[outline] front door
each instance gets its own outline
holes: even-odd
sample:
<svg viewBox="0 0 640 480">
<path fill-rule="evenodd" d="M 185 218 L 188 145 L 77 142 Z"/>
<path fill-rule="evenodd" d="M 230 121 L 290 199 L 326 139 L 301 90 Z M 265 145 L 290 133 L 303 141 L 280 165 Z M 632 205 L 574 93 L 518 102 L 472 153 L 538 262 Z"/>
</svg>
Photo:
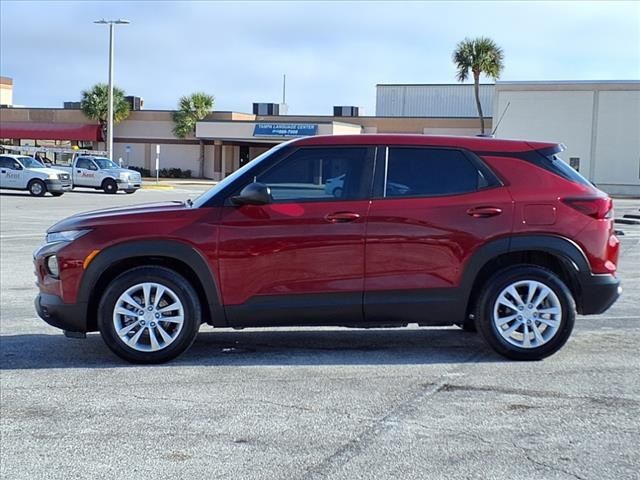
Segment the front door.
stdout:
<svg viewBox="0 0 640 480">
<path fill-rule="evenodd" d="M 467 261 L 478 248 L 491 239 L 508 235 L 512 229 L 513 211 L 512 200 L 507 190 L 479 158 L 463 150 L 419 147 L 389 147 L 386 168 L 380 168 L 381 176 L 376 172 L 376 188 L 368 219 L 366 253 L 365 318 L 367 322 L 399 321 L 446 325 L 454 323 L 451 314 L 464 316 L 465 303 L 459 295 L 459 285 Z"/>
<path fill-rule="evenodd" d="M 343 323 L 359 323 L 362 319 L 362 300 L 364 285 L 364 239 L 375 147 L 301 147 L 257 174 L 255 180 L 271 187 L 273 202 L 266 205 L 227 206 L 223 208 L 219 237 L 219 265 L 221 292 L 229 323 L 233 325 L 300 324 L 302 316 L 310 324 Z"/>
<path fill-rule="evenodd" d="M 23 168 L 18 161 L 13 158 L 6 156 L 0 156 L 0 187 L 3 188 L 21 189 L 26 188 Z"/>
<path fill-rule="evenodd" d="M 74 185 L 93 187 L 100 187 L 101 185 L 100 179 L 98 173 L 98 167 L 92 159 L 82 157 L 77 159 L 73 173 Z"/>
</svg>

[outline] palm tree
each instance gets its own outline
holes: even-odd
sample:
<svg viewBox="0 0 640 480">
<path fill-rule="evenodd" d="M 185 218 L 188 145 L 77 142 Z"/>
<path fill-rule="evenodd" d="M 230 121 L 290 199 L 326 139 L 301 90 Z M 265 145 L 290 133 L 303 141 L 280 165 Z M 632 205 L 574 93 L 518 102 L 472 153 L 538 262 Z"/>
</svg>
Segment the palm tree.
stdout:
<svg viewBox="0 0 640 480">
<path fill-rule="evenodd" d="M 184 138 L 190 135 L 195 135 L 196 123 L 206 117 L 213 109 L 215 100 L 213 96 L 202 92 L 197 92 L 187 96 L 181 97 L 179 101 L 178 110 L 173 113 L 173 119 L 175 123 L 174 134 L 180 138 Z M 204 178 L 204 162 L 205 156 L 204 139 L 199 139 L 200 148 L 199 165 L 200 171 L 199 176 Z"/>
<path fill-rule="evenodd" d="M 480 120 L 481 134 L 485 133 L 484 119 L 479 97 L 479 85 L 480 75 L 483 74 L 495 81 L 498 79 L 503 69 L 503 51 L 492 39 L 485 37 L 479 37 L 474 39 L 470 39 L 466 38 L 458 44 L 453 54 L 453 61 L 456 65 L 457 71 L 456 77 L 459 82 L 463 82 L 468 79 L 470 71 L 473 76 L 474 82 L 474 88 L 476 104 Z"/>
<path fill-rule="evenodd" d="M 82 112 L 89 118 L 93 120 L 99 121 L 101 127 L 103 140 L 107 139 L 108 99 L 108 84 L 98 83 L 88 90 L 82 91 L 81 106 Z M 125 92 L 121 89 L 114 87 L 113 91 L 114 123 L 118 123 L 128 117 L 130 113 L 130 106 L 125 97 Z"/>
</svg>

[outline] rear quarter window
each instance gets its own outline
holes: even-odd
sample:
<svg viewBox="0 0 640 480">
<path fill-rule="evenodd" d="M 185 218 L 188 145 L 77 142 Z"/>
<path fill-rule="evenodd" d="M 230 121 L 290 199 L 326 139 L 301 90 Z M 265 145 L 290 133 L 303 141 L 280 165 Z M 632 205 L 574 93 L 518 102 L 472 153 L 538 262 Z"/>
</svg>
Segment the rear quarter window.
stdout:
<svg viewBox="0 0 640 480">
<path fill-rule="evenodd" d="M 592 186 L 592 183 L 584 177 L 556 154 L 550 155 L 544 155 L 540 154 L 543 160 L 541 160 L 544 168 L 566 179 L 582 185 Z"/>
</svg>

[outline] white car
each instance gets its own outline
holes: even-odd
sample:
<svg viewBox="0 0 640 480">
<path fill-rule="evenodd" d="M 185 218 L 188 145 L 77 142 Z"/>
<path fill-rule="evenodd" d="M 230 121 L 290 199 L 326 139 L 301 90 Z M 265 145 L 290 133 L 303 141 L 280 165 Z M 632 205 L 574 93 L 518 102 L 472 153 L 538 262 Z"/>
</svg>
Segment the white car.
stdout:
<svg viewBox="0 0 640 480">
<path fill-rule="evenodd" d="M 123 190 L 127 193 L 133 193 L 141 187 L 141 176 L 139 172 L 133 170 L 122 168 L 117 164 L 108 158 L 104 157 L 87 155 L 81 155 L 74 158 L 71 166 L 62 166 L 54 163 L 54 168 L 60 169 L 70 174 L 73 187 L 86 187 L 103 190 L 107 193 L 115 193 L 119 190 Z"/>
<path fill-rule="evenodd" d="M 3 154 L 0 157 L 0 188 L 6 189 L 27 190 L 34 196 L 43 196 L 48 192 L 55 196 L 60 196 L 66 191 L 71 190 L 71 179 L 69 173 L 61 170 L 46 167 L 41 163 L 30 156 Z"/>
</svg>

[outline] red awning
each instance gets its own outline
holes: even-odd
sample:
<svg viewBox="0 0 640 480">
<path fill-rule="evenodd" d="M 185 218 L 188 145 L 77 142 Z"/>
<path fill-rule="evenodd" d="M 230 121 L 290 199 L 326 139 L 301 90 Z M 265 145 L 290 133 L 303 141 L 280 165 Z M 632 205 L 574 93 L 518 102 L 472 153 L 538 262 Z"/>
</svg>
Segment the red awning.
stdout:
<svg viewBox="0 0 640 480">
<path fill-rule="evenodd" d="M 0 139 L 7 139 L 55 140 L 100 141 L 102 136 L 100 125 L 96 124 L 64 123 L 22 122 L 0 122 Z"/>
</svg>

